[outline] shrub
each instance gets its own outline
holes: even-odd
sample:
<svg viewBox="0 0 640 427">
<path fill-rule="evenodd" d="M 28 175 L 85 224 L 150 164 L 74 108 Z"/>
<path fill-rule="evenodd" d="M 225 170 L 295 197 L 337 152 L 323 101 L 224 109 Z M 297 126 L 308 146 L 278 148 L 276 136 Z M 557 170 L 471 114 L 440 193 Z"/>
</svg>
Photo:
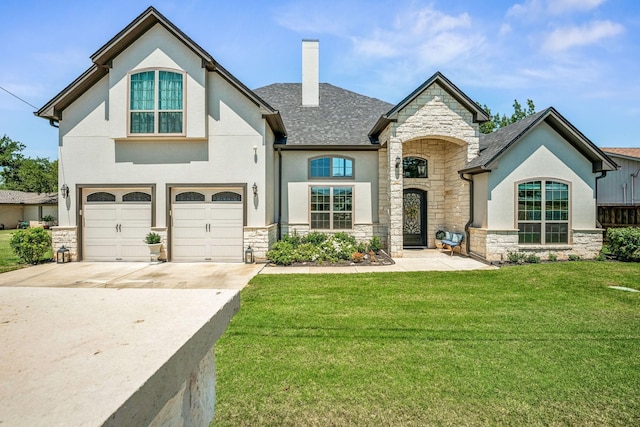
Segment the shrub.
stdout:
<svg viewBox="0 0 640 427">
<path fill-rule="evenodd" d="M 299 236 L 295 230 L 293 235 L 286 234 L 288 235 L 283 236 L 281 241 L 287 242 L 292 244 L 295 248 L 296 247 L 300 244 L 302 240 L 301 236 Z"/>
<path fill-rule="evenodd" d="M 381 240 L 379 236 L 374 236 L 370 239 L 369 244 L 369 250 L 375 252 L 373 253 L 378 254 L 382 247 Z"/>
<path fill-rule="evenodd" d="M 557 254 L 549 252 L 548 256 L 548 260 L 552 262 L 554 262 L 558 260 Z"/>
<path fill-rule="evenodd" d="M 539 263 L 540 261 L 540 257 L 539 257 L 534 254 L 529 254 L 531 255 L 526 256 L 524 260 L 525 262 L 530 263 Z"/>
<path fill-rule="evenodd" d="M 569 254 L 568 256 L 568 260 L 571 261 L 580 261 L 581 259 L 582 258 L 578 255 L 574 254 Z"/>
<path fill-rule="evenodd" d="M 525 259 L 525 254 L 518 252 L 508 252 L 507 257 L 508 261 L 514 263 L 523 263 Z"/>
<path fill-rule="evenodd" d="M 608 247 L 611 253 L 620 260 L 625 261 L 640 261 L 640 228 L 635 228 L 630 227 L 626 228 L 608 228 L 607 233 Z"/>
<path fill-rule="evenodd" d="M 283 239 L 275 244 L 272 249 L 267 252 L 267 258 L 272 262 L 279 265 L 289 265 L 294 261 L 293 257 L 294 247 L 292 243 Z"/>
<path fill-rule="evenodd" d="M 37 227 L 16 231 L 11 237 L 9 243 L 11 248 L 18 258 L 19 258 L 26 263 L 35 264 L 40 261 L 45 253 L 51 249 L 51 236 L 43 228 Z"/>
<path fill-rule="evenodd" d="M 338 232 L 333 235 L 333 238 L 337 241 L 341 243 L 348 244 L 355 246 L 357 243 L 355 237 L 352 236 L 345 232 Z"/>
<path fill-rule="evenodd" d="M 606 258 L 603 252 L 599 252 L 597 256 L 593 259 L 596 261 L 605 261 L 606 259 Z"/>
<path fill-rule="evenodd" d="M 359 242 L 355 247 L 357 252 L 364 253 L 365 253 L 369 251 L 368 247 L 370 246 L 366 243 L 364 242 Z"/>
<path fill-rule="evenodd" d="M 313 231 L 302 237 L 301 242 L 302 243 L 307 243 L 315 245 L 318 245 L 327 240 L 328 236 L 325 234 L 320 232 L 314 231 Z"/>
</svg>

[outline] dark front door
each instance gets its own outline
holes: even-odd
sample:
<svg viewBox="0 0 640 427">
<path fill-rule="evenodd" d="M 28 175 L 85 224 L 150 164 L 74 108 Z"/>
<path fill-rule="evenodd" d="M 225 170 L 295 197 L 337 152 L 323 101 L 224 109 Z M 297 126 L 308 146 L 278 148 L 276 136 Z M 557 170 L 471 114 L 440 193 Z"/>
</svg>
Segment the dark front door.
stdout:
<svg viewBox="0 0 640 427">
<path fill-rule="evenodd" d="M 403 195 L 403 245 L 408 247 L 413 246 L 427 246 L 426 233 L 426 192 L 416 189 L 405 189 Z"/>
</svg>

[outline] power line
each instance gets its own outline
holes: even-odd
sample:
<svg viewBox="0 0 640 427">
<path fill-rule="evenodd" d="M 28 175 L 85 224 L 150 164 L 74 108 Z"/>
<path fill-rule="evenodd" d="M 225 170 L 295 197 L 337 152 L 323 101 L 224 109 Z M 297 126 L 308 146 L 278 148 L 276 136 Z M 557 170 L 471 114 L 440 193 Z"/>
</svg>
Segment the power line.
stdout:
<svg viewBox="0 0 640 427">
<path fill-rule="evenodd" d="M 0 90 L 1 89 L 9 94 L 14 97 L 26 104 L 37 110 L 40 108 L 38 107 L 37 107 L 21 98 L 8 90 L 0 86 Z"/>
</svg>

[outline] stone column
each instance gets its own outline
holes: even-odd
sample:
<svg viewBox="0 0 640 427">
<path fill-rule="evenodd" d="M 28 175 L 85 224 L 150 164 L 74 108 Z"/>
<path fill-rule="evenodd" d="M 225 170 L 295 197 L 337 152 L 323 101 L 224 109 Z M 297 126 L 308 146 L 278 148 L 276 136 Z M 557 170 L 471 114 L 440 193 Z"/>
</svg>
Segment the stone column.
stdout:
<svg viewBox="0 0 640 427">
<path fill-rule="evenodd" d="M 390 257 L 403 257 L 403 179 L 401 167 L 396 168 L 396 157 L 402 159 L 402 142 L 399 137 L 391 136 L 388 146 L 389 172 L 389 244 Z"/>
</svg>

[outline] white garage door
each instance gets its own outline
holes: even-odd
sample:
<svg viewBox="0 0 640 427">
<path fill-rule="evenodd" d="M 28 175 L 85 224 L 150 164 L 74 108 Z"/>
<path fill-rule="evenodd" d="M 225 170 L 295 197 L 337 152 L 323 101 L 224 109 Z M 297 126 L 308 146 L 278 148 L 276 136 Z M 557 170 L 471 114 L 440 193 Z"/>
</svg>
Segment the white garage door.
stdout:
<svg viewBox="0 0 640 427">
<path fill-rule="evenodd" d="M 196 261 L 243 262 L 243 206 L 241 189 L 197 189 L 193 190 L 185 189 L 174 189 L 172 193 L 172 260 L 192 262 Z"/>
<path fill-rule="evenodd" d="M 83 259 L 89 261 L 149 261 L 150 257 L 148 246 L 144 243 L 144 239 L 151 227 L 151 191 L 147 189 L 105 190 L 85 189 L 83 193 Z"/>
</svg>

